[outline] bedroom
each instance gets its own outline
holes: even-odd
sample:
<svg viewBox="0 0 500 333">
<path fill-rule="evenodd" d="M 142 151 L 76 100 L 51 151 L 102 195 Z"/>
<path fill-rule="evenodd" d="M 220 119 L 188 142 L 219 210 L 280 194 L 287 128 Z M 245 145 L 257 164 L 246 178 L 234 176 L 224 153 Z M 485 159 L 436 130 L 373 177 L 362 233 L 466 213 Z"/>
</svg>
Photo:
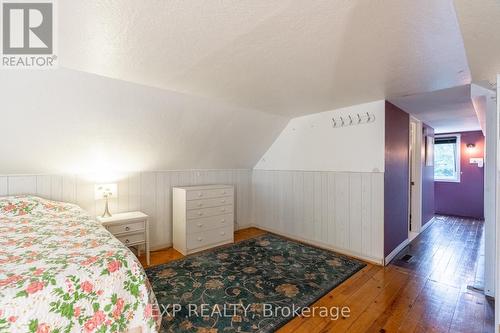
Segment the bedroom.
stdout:
<svg viewBox="0 0 500 333">
<path fill-rule="evenodd" d="M 498 306 L 494 306 L 498 247 L 496 157 L 497 75 L 500 71 L 500 40 L 494 32 L 500 21 L 500 4 L 496 1 L 392 1 L 260 1 L 65 1 L 2 1 L 2 33 L 0 183 L 0 332 L 200 332 L 245 331 L 320 332 L 410 331 L 498 332 Z M 484 215 L 468 221 L 454 219 L 455 229 L 448 229 L 435 213 L 454 215 L 448 211 L 428 208 L 441 185 L 426 176 L 433 161 L 433 136 L 429 127 L 441 133 L 483 131 L 486 144 L 484 167 Z M 465 231 L 471 224 L 485 236 L 467 239 Z M 410 233 L 409 222 L 417 222 L 419 236 Z M 412 176 L 418 177 L 416 194 L 412 192 Z M 478 281 L 484 290 L 466 288 Z M 401 262 L 408 252 L 415 258 Z M 445 238 L 455 230 L 456 239 Z M 418 129 L 412 142 L 412 126 Z"/>
</svg>

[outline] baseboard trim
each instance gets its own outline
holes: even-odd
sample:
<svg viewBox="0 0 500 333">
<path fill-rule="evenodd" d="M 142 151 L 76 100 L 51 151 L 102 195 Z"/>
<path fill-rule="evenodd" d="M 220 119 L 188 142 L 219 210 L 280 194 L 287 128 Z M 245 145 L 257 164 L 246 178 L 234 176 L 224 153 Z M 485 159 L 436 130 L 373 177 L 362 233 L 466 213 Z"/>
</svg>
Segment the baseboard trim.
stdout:
<svg viewBox="0 0 500 333">
<path fill-rule="evenodd" d="M 153 246 L 150 246 L 150 251 L 155 251 L 162 250 L 173 247 L 173 243 L 166 243 L 162 244 Z"/>
<path fill-rule="evenodd" d="M 235 230 L 239 230 L 255 227 L 253 224 L 245 224 L 243 225 L 237 225 L 235 229 Z"/>
<path fill-rule="evenodd" d="M 420 229 L 420 233 L 424 231 L 429 227 L 435 222 L 435 218 L 430 219 L 426 224 L 424 224 Z"/>
<path fill-rule="evenodd" d="M 256 228 L 285 237 L 295 240 L 299 242 L 324 249 L 329 250 L 348 256 L 358 259 L 380 266 L 384 266 L 384 259 L 381 259 L 367 256 L 351 251 L 341 248 L 336 247 L 317 241 L 307 239 L 283 232 L 270 228 L 265 227 L 252 223 L 246 223 L 243 225 L 239 225 L 235 230 L 240 230 L 248 228 Z M 158 245 L 151 246 L 149 251 L 153 251 L 162 250 L 168 248 L 173 247 L 173 243 L 166 243 Z"/>
<path fill-rule="evenodd" d="M 341 248 L 335 247 L 321 242 L 303 238 L 284 232 L 254 224 L 247 226 L 256 228 L 281 236 L 309 245 L 328 250 L 332 251 L 373 264 L 380 266 L 384 265 L 383 264 L 383 259 L 374 258 Z"/>
<path fill-rule="evenodd" d="M 173 247 L 173 243 L 171 242 L 167 243 L 165 243 L 157 245 L 151 245 L 150 247 L 150 251 L 155 251 L 162 250 Z M 247 228 L 254 227 L 254 226 L 255 225 L 246 223 L 243 225 L 239 225 L 235 223 L 235 230 L 239 230 Z"/>
<path fill-rule="evenodd" d="M 410 243 L 408 238 L 400 244 L 385 258 L 384 263 L 385 266 L 389 264 L 396 256 L 402 250 Z"/>
</svg>

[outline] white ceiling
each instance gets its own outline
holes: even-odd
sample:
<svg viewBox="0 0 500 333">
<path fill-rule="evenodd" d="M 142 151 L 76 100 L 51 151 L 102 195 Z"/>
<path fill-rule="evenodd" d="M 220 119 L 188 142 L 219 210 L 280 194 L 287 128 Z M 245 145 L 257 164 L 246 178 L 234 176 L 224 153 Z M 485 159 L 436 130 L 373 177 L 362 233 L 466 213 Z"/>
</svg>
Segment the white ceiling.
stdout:
<svg viewBox="0 0 500 333">
<path fill-rule="evenodd" d="M 437 91 L 430 93 L 420 94 L 392 99 L 390 101 L 394 104 L 403 109 L 435 129 L 435 133 L 444 133 L 468 131 L 481 130 L 476 111 L 471 99 L 471 94 L 470 85 L 456 87 Z"/>
<path fill-rule="evenodd" d="M 87 1 L 59 1 L 59 58 L 62 66 L 146 85 L 222 100 L 242 106 L 287 116 L 318 112 L 374 100 L 437 90 L 470 83 L 471 79 L 463 43 L 452 0 L 386 0 L 382 2 L 370 0 L 240 0 L 236 1 L 162 0 L 85 0 Z"/>
<path fill-rule="evenodd" d="M 436 128 L 438 132 L 447 132 L 477 130 L 481 129 L 480 122 L 484 123 L 484 107 L 481 96 L 490 98 L 496 79 L 496 74 L 500 72 L 500 0 L 482 0 L 478 1 L 464 0 L 454 0 L 461 31 L 463 38 L 472 80 L 475 92 L 471 100 L 471 92 L 469 87 L 462 87 L 413 96 L 395 99 L 396 104 L 409 108 L 408 111 Z M 486 89 L 478 89 L 481 85 Z"/>
<path fill-rule="evenodd" d="M 490 82 L 496 82 L 496 74 L 500 73 L 500 0 L 455 0 L 456 9 L 460 24 L 467 53 L 469 64 L 472 74 L 472 78 L 474 82 L 486 80 Z"/>
</svg>

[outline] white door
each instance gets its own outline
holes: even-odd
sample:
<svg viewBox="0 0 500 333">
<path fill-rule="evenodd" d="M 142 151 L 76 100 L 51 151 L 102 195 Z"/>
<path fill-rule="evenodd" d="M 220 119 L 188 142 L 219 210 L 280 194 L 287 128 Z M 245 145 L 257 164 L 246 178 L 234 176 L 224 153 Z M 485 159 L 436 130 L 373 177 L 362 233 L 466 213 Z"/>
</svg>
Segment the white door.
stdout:
<svg viewBox="0 0 500 333">
<path fill-rule="evenodd" d="M 409 203 L 409 211 L 408 236 L 410 241 L 416 237 L 419 233 L 421 228 L 421 167 L 422 169 L 421 160 L 421 142 L 422 130 L 421 123 L 417 120 L 411 117 L 410 122 L 410 141 L 409 150 L 410 162 L 409 169 L 410 179 L 409 194 L 410 198 Z"/>
</svg>

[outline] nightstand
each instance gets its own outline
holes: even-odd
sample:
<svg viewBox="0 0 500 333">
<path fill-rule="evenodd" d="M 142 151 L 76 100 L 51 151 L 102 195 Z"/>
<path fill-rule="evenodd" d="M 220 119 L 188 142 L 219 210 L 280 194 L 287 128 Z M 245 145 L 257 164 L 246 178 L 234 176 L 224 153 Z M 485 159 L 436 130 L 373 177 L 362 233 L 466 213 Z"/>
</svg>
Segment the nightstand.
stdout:
<svg viewBox="0 0 500 333">
<path fill-rule="evenodd" d="M 141 212 L 129 212 L 125 213 L 119 213 L 109 217 L 98 217 L 95 219 L 99 222 L 111 233 L 127 247 L 137 246 L 138 254 L 140 256 L 140 245 L 144 245 L 146 253 L 147 262 L 148 266 L 150 263 L 149 234 L 148 215 Z"/>
</svg>

